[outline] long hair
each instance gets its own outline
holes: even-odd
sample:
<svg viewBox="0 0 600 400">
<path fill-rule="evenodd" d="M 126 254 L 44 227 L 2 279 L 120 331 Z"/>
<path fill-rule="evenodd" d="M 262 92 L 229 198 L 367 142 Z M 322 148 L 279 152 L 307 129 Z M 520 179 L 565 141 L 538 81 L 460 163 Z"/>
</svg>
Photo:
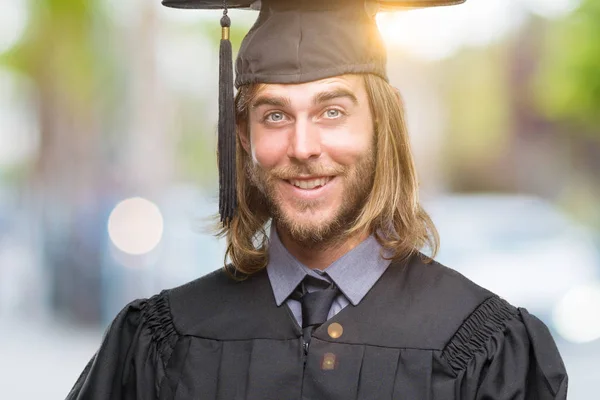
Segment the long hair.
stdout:
<svg viewBox="0 0 600 400">
<path fill-rule="evenodd" d="M 346 232 L 349 236 L 366 232 L 374 235 L 391 260 L 404 260 L 425 247 L 429 249 L 433 259 L 439 247 L 439 237 L 433 222 L 419 204 L 418 182 L 406 124 L 404 109 L 399 93 L 389 83 L 375 75 L 365 74 L 363 77 L 374 123 L 376 160 L 372 190 L 354 223 Z M 268 238 L 266 230 L 271 217 L 263 194 L 250 182 L 247 169 L 249 158 L 240 141 L 240 133 L 248 129 L 249 107 L 263 85 L 257 84 L 240 87 L 235 99 L 237 128 L 236 155 L 238 208 L 235 216 L 228 227 L 221 227 L 216 235 L 226 238 L 225 265 L 229 257 L 234 274 L 250 275 L 264 269 L 268 262 Z"/>
</svg>

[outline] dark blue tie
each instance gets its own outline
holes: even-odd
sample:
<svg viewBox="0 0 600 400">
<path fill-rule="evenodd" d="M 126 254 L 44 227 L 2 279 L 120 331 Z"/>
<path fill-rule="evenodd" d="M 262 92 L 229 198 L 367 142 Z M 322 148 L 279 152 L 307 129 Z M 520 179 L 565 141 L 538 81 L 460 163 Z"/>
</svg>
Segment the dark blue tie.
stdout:
<svg viewBox="0 0 600 400">
<path fill-rule="evenodd" d="M 332 304 L 334 300 L 339 293 L 339 289 L 333 284 L 307 276 L 292 297 L 301 302 L 302 310 L 302 323 L 303 335 L 306 345 L 310 342 L 313 332 L 326 321 Z M 320 286 L 321 288 L 313 292 L 308 293 L 305 289 L 305 284 L 308 280 L 312 285 Z"/>
</svg>

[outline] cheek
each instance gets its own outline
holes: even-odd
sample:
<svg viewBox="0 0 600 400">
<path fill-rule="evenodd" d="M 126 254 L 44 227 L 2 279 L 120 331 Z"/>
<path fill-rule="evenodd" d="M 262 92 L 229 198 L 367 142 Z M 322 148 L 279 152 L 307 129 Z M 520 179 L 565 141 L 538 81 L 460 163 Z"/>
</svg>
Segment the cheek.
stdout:
<svg viewBox="0 0 600 400">
<path fill-rule="evenodd" d="M 279 164 L 283 162 L 287 153 L 287 141 L 283 134 L 277 135 L 270 135 L 267 133 L 256 131 L 256 134 L 251 135 L 251 146 L 253 162 L 265 169 L 270 169 L 275 167 Z"/>
<path fill-rule="evenodd" d="M 372 129 L 368 129 L 363 131 L 353 130 L 345 132 L 339 135 L 330 135 L 323 144 L 327 152 L 336 163 L 350 166 L 365 157 L 368 152 L 373 150 L 373 136 Z"/>
</svg>

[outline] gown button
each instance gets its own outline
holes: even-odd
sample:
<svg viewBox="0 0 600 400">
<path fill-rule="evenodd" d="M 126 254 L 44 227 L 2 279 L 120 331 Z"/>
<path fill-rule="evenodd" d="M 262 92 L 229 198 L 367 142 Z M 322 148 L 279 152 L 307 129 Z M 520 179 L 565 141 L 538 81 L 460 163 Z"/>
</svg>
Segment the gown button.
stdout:
<svg viewBox="0 0 600 400">
<path fill-rule="evenodd" d="M 343 332 L 343 328 L 341 324 L 337 323 L 334 322 L 328 326 L 327 331 L 330 337 L 334 339 L 336 339 L 342 336 Z"/>
<path fill-rule="evenodd" d="M 336 369 L 337 365 L 337 362 L 335 354 L 331 353 L 325 353 L 321 364 L 321 369 L 324 370 L 332 370 Z"/>
</svg>

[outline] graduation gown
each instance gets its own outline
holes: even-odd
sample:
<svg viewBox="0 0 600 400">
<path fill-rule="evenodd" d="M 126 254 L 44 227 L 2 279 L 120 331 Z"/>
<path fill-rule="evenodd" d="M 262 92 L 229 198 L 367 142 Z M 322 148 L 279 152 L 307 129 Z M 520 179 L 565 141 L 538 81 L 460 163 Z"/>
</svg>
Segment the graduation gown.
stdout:
<svg viewBox="0 0 600 400">
<path fill-rule="evenodd" d="M 108 329 L 101 346 L 81 375 L 67 398 L 71 400 L 170 399 L 412 399 L 416 400 L 443 399 L 547 400 L 567 398 L 567 374 L 555 344 L 546 326 L 524 309 L 516 308 L 452 270 L 435 263 L 425 264 L 416 256 L 404 263 L 393 263 L 357 307 L 349 305 L 315 331 L 307 352 L 303 350 L 302 331 L 286 305 L 277 308 L 267 273 L 263 271 L 241 282 L 232 281 L 224 271 L 217 271 L 197 280 L 147 299 L 134 301 L 123 309 Z M 341 325 L 343 333 L 335 338 L 328 334 L 333 323 Z"/>
</svg>

